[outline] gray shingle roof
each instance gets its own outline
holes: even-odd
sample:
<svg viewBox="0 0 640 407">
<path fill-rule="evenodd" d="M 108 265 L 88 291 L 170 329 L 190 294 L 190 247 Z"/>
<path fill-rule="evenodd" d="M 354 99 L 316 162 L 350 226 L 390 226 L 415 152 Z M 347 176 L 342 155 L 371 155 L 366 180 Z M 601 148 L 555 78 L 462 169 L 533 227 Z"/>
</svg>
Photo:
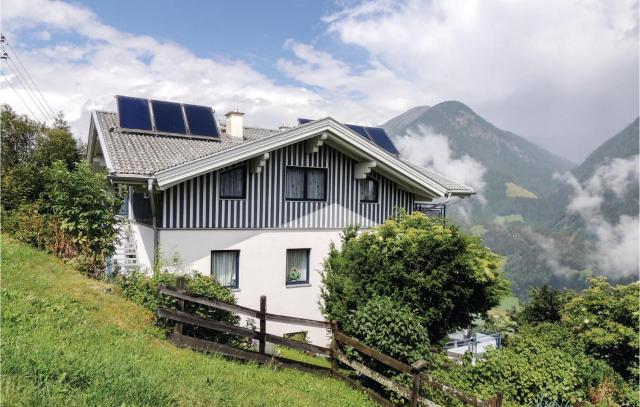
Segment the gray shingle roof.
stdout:
<svg viewBox="0 0 640 407">
<path fill-rule="evenodd" d="M 244 142 L 235 141 L 223 131 L 219 140 L 165 135 L 150 134 L 125 131 L 119 128 L 117 114 L 112 112 L 97 111 L 96 116 L 112 166 L 111 171 L 120 174 L 151 175 L 157 172 L 243 144 L 276 134 L 281 131 L 275 130 L 246 127 L 244 129 Z"/>
<path fill-rule="evenodd" d="M 144 175 L 152 175 L 160 171 L 173 167 L 241 145 L 246 145 L 258 140 L 280 133 L 282 131 L 262 128 L 245 127 L 243 132 L 244 141 L 240 142 L 233 139 L 223 131 L 219 139 L 194 138 L 179 136 L 133 132 L 120 129 L 117 113 L 96 110 L 97 125 L 100 129 L 111 164 L 110 170 L 117 174 Z M 466 194 L 473 193 L 472 189 L 456 182 L 432 170 L 417 165 L 405 159 L 400 159 L 454 194 Z"/>
</svg>

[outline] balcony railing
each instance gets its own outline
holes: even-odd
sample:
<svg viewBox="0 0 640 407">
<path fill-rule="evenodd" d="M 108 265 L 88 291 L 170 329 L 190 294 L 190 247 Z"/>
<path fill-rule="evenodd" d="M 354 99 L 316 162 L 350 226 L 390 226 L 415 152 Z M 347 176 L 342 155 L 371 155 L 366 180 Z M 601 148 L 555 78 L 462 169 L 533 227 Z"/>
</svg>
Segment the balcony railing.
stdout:
<svg viewBox="0 0 640 407">
<path fill-rule="evenodd" d="M 442 203 L 438 204 L 438 203 L 433 204 L 425 203 L 414 203 L 414 212 L 417 211 L 421 212 L 429 216 L 442 219 L 446 218 L 446 204 Z"/>
</svg>

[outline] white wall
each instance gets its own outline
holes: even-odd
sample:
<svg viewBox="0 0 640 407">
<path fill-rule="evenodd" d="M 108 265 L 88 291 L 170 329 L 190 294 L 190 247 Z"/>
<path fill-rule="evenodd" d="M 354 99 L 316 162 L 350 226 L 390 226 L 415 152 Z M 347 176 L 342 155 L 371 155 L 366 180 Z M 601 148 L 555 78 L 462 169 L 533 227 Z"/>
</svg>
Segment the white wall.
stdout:
<svg viewBox="0 0 640 407">
<path fill-rule="evenodd" d="M 323 260 L 327 256 L 330 242 L 340 243 L 340 230 L 254 230 L 160 230 L 159 240 L 161 254 L 168 257 L 177 252 L 185 265 L 204 275 L 211 275 L 211 250 L 240 250 L 239 267 L 239 289 L 234 293 L 240 305 L 259 309 L 259 300 L 261 295 L 267 295 L 267 312 L 312 319 L 323 319 L 319 307 L 321 278 L 320 273 Z M 301 286 L 286 286 L 286 249 L 310 248 L 310 266 L 309 285 Z M 288 332 L 307 330 L 312 343 L 328 345 L 327 333 L 323 329 L 276 323 L 267 321 L 267 332 L 279 335 Z"/>
<path fill-rule="evenodd" d="M 136 243 L 136 253 L 138 265 L 143 269 L 147 269 L 151 270 L 153 265 L 154 251 L 154 235 L 152 227 L 131 221 L 131 233 L 132 233 Z"/>
</svg>

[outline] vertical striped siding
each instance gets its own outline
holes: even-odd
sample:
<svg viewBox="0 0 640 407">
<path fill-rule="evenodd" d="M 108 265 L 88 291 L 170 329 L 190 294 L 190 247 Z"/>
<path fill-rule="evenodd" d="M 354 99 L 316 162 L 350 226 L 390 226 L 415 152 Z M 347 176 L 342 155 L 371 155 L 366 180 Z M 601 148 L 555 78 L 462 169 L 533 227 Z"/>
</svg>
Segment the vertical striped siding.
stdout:
<svg viewBox="0 0 640 407">
<path fill-rule="evenodd" d="M 247 172 L 246 199 L 234 200 L 223 200 L 218 198 L 218 171 L 205 174 L 169 188 L 162 193 L 162 213 L 160 217 L 163 228 L 221 228 L 226 229 L 243 228 L 343 228 L 352 224 L 359 224 L 364 227 L 372 227 L 381 223 L 393 214 L 394 208 L 401 207 L 410 212 L 413 208 L 414 198 L 413 194 L 403 190 L 395 183 L 372 171 L 370 175 L 379 181 L 378 203 L 359 203 L 358 180 L 354 180 L 354 168 L 356 161 L 328 146 L 321 147 L 318 153 L 310 154 L 305 153 L 303 144 L 299 143 L 273 151 L 259 175 Z M 286 201 L 284 197 L 285 168 L 289 165 L 327 168 L 327 200 L 323 202 Z"/>
</svg>

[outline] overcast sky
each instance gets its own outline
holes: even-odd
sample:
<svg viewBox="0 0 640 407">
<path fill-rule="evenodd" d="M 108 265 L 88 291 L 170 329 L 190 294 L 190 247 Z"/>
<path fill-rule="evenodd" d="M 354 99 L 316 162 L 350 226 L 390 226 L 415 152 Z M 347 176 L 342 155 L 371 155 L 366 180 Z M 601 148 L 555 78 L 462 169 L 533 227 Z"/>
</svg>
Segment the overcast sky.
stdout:
<svg viewBox="0 0 640 407">
<path fill-rule="evenodd" d="M 578 163 L 594 148 L 631 122 L 639 113 L 638 1 L 505 1 L 483 0 L 375 2 L 334 1 L 229 2 L 123 1 L 50 2 L 43 0 L 2 0 L 2 30 L 53 109 L 64 111 L 76 136 L 86 139 L 91 109 L 115 109 L 114 95 L 121 94 L 212 105 L 220 114 L 235 107 L 247 113 L 248 124 L 266 126 L 292 124 L 297 117 L 333 117 L 342 121 L 376 125 L 416 105 L 433 105 L 446 100 L 460 100 L 499 127 L 516 133 Z M 36 115 L 42 116 L 13 72 L 18 61 L 3 62 L 0 99 L 24 114 L 29 112 L 9 84 L 13 85 Z"/>
</svg>

